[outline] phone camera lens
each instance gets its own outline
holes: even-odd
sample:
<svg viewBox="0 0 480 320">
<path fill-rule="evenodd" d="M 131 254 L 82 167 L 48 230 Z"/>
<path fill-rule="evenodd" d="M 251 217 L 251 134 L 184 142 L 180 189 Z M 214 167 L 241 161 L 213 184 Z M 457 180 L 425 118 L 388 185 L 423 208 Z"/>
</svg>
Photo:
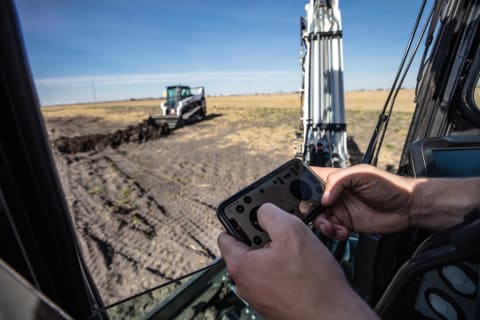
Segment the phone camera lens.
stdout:
<svg viewBox="0 0 480 320">
<path fill-rule="evenodd" d="M 254 236 L 253 239 L 253 243 L 256 245 L 260 245 L 262 242 L 261 238 L 258 236 Z"/>
<path fill-rule="evenodd" d="M 245 196 L 244 198 L 244 202 L 248 204 L 252 202 L 252 200 L 250 196 Z"/>
<path fill-rule="evenodd" d="M 236 211 L 239 213 L 243 213 L 245 209 L 244 208 L 242 205 L 237 205 L 236 207 Z"/>
</svg>

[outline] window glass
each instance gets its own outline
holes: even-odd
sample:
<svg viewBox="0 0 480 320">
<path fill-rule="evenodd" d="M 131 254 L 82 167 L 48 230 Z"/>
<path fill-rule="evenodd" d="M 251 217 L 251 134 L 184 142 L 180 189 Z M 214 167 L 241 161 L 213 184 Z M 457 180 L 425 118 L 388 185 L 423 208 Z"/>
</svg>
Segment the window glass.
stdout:
<svg viewBox="0 0 480 320">
<path fill-rule="evenodd" d="M 298 87 L 302 72 L 297 64 L 298 18 L 305 14 L 304 5 L 294 1 L 283 6 L 260 2 L 216 1 L 214 7 L 190 0 L 191 6 L 177 1 L 94 1 L 16 0 L 20 23 L 51 146 L 84 259 L 104 301 L 108 305 L 175 279 L 207 265 L 219 257 L 216 238 L 222 227 L 216 216 L 216 206 L 224 199 L 291 158 L 294 153 L 292 139 L 299 112 Z M 347 114 L 353 150 L 365 149 L 376 121 L 379 105 L 383 104 L 387 91 L 377 89 L 387 81 L 366 83 L 365 73 L 358 70 L 359 83 L 345 99 L 351 107 Z M 202 121 L 183 121 L 193 127 L 179 128 L 169 132 L 152 120 L 161 119 L 162 91 L 169 87 L 168 97 L 178 98 L 180 85 L 200 87 L 207 100 L 193 100 L 208 108 Z M 378 161 L 382 167 L 394 168 L 412 115 L 414 91 L 410 89 L 400 92 L 403 107 L 393 122 L 399 124 L 395 131 L 387 132 L 385 158 Z M 382 56 L 378 48 L 392 50 L 390 33 L 386 32 L 389 45 L 374 47 L 374 53 L 351 51 L 362 63 L 352 61 L 350 65 L 363 65 L 362 57 Z M 362 31 L 355 36 L 363 49 L 371 37 Z M 391 31 L 406 30 L 411 26 L 407 18 L 405 27 L 393 24 Z M 396 51 L 403 50 L 403 42 L 399 42 Z M 374 69 L 365 64 L 368 74 Z M 190 95 L 190 87 L 184 93 Z"/>
<path fill-rule="evenodd" d="M 99 1 L 76 2 L 15 0 L 25 45 L 54 157 L 85 262 L 105 304 L 109 305 L 176 279 L 208 265 L 220 256 L 216 238 L 223 228 L 216 216 L 216 207 L 221 201 L 292 157 L 291 128 L 298 116 L 298 95 L 292 91 L 298 87 L 298 71 L 280 73 L 276 76 L 263 71 L 229 73 L 216 71 L 215 64 L 219 62 L 218 71 L 234 67 L 239 70 L 252 69 L 251 62 L 258 60 L 258 37 L 244 37 L 242 48 L 249 68 L 236 65 L 238 58 L 222 51 L 231 39 L 232 29 L 217 37 L 219 14 L 200 4 L 191 10 L 189 6 L 179 9 L 179 2 L 143 2 L 139 5 L 130 1 L 103 2 Z M 177 100 L 182 95 L 191 95 L 190 87 L 204 87 L 207 94 L 213 92 L 213 81 L 218 82 L 216 94 L 229 94 L 223 97 L 197 96 L 193 103 L 207 105 L 206 117 L 188 113 L 193 121 L 177 118 L 190 127 L 179 126 L 174 132 L 164 130 L 164 125 L 152 124 L 151 119 L 161 119 L 162 92 L 169 88 L 167 96 Z M 260 92 L 288 90 L 288 95 L 272 96 L 266 95 L 252 96 L 242 105 L 231 93 L 249 91 Z M 230 2 L 220 6 L 223 12 L 235 12 L 244 24 L 245 6 Z M 262 18 L 249 23 L 256 34 L 270 34 L 269 30 L 257 31 L 268 26 Z M 292 19 L 292 25 L 284 25 L 285 31 L 296 30 L 297 19 Z M 226 26 L 236 27 L 225 14 L 222 23 Z M 208 33 L 212 41 L 209 50 L 204 50 Z M 289 54 L 296 56 L 296 36 Z M 189 41 L 177 42 L 188 30 Z M 271 49 L 265 49 L 265 58 L 271 60 Z M 303 6 L 299 5 L 295 18 L 303 13 Z M 207 58 L 213 66 L 202 62 Z M 258 86 L 251 82 L 258 79 Z"/>
<path fill-rule="evenodd" d="M 83 257 L 104 302 L 108 305 L 180 277 L 206 266 L 219 256 L 216 237 L 222 228 L 215 214 L 216 204 L 247 182 L 242 179 L 224 187 L 219 179 L 215 180 L 218 172 L 209 149 L 192 150 L 209 129 L 200 123 L 197 133 L 194 137 L 168 135 L 163 126 L 150 125 L 146 120 L 161 113 L 162 91 L 181 82 L 186 85 L 201 85 L 179 79 L 160 69 L 169 63 L 166 59 L 176 60 L 175 55 L 164 55 L 160 68 L 152 68 L 159 63 L 158 53 L 167 50 L 159 44 L 169 42 L 169 31 L 158 27 L 159 8 L 167 6 L 144 3 L 140 6 L 127 1 L 115 3 L 97 2 L 65 3 L 61 1 L 49 1 L 42 3 L 18 0 L 16 4 L 28 58 L 39 97 L 53 154 L 76 231 Z M 173 98 L 180 95 L 173 87 Z M 244 179 L 252 179 L 252 174 L 248 173 Z"/>
</svg>

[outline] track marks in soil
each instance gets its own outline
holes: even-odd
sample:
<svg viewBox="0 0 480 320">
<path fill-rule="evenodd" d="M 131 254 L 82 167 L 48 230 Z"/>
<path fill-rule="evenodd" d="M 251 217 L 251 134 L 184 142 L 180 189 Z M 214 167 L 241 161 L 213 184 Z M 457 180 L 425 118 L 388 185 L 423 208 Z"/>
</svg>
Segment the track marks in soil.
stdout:
<svg viewBox="0 0 480 320">
<path fill-rule="evenodd" d="M 123 177 L 125 182 L 132 184 L 138 191 L 139 197 L 146 195 L 146 206 L 151 209 L 152 204 L 156 207 L 161 214 L 168 216 L 169 214 L 166 208 L 157 201 L 152 195 L 148 194 L 148 190 L 141 185 L 134 177 L 126 172 L 122 169 L 120 167 L 110 156 L 105 156 L 104 159 L 117 173 Z"/>
<path fill-rule="evenodd" d="M 85 234 L 89 234 L 90 237 L 95 243 L 102 254 L 105 261 L 105 264 L 108 269 L 111 269 L 111 267 L 113 260 L 114 250 L 112 246 L 108 244 L 109 243 L 99 238 L 94 235 L 89 233 L 88 227 L 85 227 L 83 231 Z"/>
<path fill-rule="evenodd" d="M 86 153 L 67 154 L 54 150 L 63 183 L 77 228 L 86 262 L 105 301 L 109 303 L 196 270 L 206 265 L 220 254 L 215 239 L 222 227 L 215 214 L 217 204 L 224 198 L 283 162 L 285 158 L 257 156 L 252 158 L 243 146 L 214 148 L 222 138 L 211 134 L 206 136 L 202 134 L 210 130 L 207 122 L 201 122 L 193 126 L 174 131 L 167 139 L 152 140 L 147 143 L 124 143 L 115 148 L 105 148 Z M 197 133 L 193 146 L 189 135 Z M 206 148 L 197 148 L 201 144 Z"/>
<path fill-rule="evenodd" d="M 169 281 L 175 280 L 174 279 L 168 276 L 164 273 L 157 269 L 149 267 L 146 267 L 146 270 L 153 274 Z"/>
<path fill-rule="evenodd" d="M 213 205 L 205 202 L 198 199 L 192 198 L 192 201 L 204 206 L 208 208 L 209 209 L 216 211 L 216 206 Z"/>
<path fill-rule="evenodd" d="M 70 204 L 86 261 L 106 301 L 111 302 L 117 299 L 150 287 L 193 271 L 207 264 L 218 255 L 216 245 L 216 233 L 212 233 L 212 228 L 215 224 L 214 206 L 204 201 L 186 197 L 183 182 L 165 178 L 164 173 L 173 174 L 178 170 L 183 170 L 179 165 L 160 171 L 141 167 L 137 161 L 124 151 L 110 149 L 91 154 L 78 154 L 74 156 L 62 156 L 61 171 L 67 173 L 63 175 L 65 192 L 69 194 Z M 132 286 L 132 282 L 139 283 L 137 287 Z M 140 282 L 134 278 L 142 279 Z"/>
</svg>

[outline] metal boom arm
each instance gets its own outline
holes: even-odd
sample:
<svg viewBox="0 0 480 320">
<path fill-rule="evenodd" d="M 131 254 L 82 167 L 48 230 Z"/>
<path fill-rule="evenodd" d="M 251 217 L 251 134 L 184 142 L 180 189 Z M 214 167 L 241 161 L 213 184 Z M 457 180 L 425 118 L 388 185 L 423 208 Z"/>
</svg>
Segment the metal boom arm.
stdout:
<svg viewBox="0 0 480 320">
<path fill-rule="evenodd" d="M 343 59 L 341 17 L 337 0 L 311 0 L 305 5 L 306 17 L 301 19 L 301 37 L 302 41 L 301 56 L 301 61 L 303 72 L 302 105 L 302 149 L 299 154 L 307 164 L 321 166 L 346 167 L 348 163 L 343 82 Z"/>
</svg>

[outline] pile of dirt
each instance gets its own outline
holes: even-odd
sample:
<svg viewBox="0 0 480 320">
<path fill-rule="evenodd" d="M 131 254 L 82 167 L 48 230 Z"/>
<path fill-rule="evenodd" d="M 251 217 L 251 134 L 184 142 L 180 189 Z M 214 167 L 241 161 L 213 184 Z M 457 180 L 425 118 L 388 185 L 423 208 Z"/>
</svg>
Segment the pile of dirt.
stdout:
<svg viewBox="0 0 480 320">
<path fill-rule="evenodd" d="M 132 142 L 141 143 L 159 138 L 168 134 L 169 130 L 167 124 L 155 125 L 145 121 L 133 126 L 129 126 L 125 129 L 120 129 L 110 133 L 94 134 L 69 137 L 59 137 L 53 141 L 53 145 L 59 152 L 69 154 L 81 152 L 86 152 L 95 150 L 99 151 L 107 147 L 117 148 L 122 144 Z"/>
</svg>

